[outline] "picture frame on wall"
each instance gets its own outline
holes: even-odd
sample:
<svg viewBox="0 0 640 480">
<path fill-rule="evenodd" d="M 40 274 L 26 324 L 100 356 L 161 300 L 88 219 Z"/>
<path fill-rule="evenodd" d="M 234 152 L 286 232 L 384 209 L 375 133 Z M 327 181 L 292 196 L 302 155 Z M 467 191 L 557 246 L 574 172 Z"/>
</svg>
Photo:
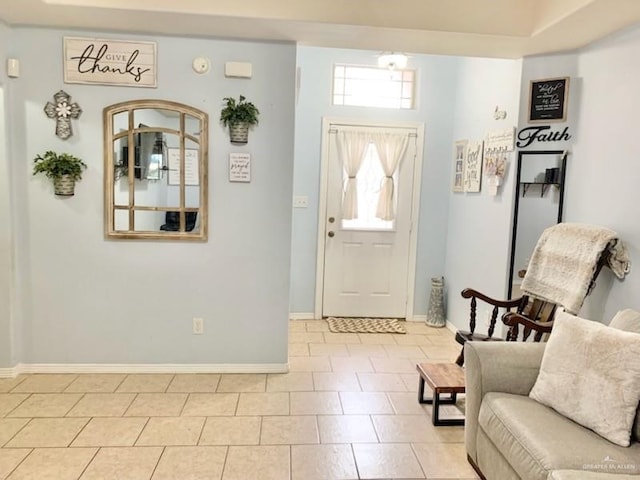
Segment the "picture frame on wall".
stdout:
<svg viewBox="0 0 640 480">
<path fill-rule="evenodd" d="M 464 175 L 468 140 L 459 140 L 454 143 L 454 153 L 453 176 L 452 192 L 464 192 Z"/>
<path fill-rule="evenodd" d="M 465 159 L 465 163 L 463 180 L 465 192 L 474 193 L 480 192 L 481 186 L 483 151 L 483 141 L 470 141 L 467 145 Z"/>
<path fill-rule="evenodd" d="M 537 123 L 564 122 L 567 118 L 567 114 L 570 77 L 558 77 L 536 80 L 531 80 L 530 85 L 528 116 L 528 123 Z"/>
</svg>

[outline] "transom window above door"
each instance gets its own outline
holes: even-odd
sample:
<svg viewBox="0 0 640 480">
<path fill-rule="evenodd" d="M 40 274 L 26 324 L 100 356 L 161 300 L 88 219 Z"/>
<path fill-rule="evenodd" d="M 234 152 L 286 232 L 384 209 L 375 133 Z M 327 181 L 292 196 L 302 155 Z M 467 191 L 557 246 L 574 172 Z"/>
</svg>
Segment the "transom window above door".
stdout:
<svg viewBox="0 0 640 480">
<path fill-rule="evenodd" d="M 415 71 L 408 69 L 397 69 L 393 70 L 371 66 L 335 64 L 333 75 L 333 98 L 331 102 L 335 105 L 373 107 L 400 109 L 414 109 L 414 95 Z"/>
</svg>

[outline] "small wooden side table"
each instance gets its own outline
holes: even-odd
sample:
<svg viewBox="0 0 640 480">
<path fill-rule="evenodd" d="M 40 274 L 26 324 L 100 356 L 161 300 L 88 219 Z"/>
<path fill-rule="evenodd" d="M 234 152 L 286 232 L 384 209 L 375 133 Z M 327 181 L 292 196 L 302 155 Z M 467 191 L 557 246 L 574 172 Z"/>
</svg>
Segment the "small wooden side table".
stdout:
<svg viewBox="0 0 640 480">
<path fill-rule="evenodd" d="M 464 419 L 441 419 L 439 415 L 439 407 L 443 404 L 455 404 L 456 402 L 458 393 L 465 393 L 465 381 L 464 370 L 456 364 L 440 363 L 418 363 L 416 368 L 420 375 L 418 394 L 418 401 L 422 404 L 433 404 L 432 415 L 432 423 L 437 426 L 441 426 L 464 425 Z M 433 397 L 430 399 L 424 399 L 425 381 L 433 391 Z M 440 398 L 443 393 L 450 394 L 449 398 Z"/>
</svg>

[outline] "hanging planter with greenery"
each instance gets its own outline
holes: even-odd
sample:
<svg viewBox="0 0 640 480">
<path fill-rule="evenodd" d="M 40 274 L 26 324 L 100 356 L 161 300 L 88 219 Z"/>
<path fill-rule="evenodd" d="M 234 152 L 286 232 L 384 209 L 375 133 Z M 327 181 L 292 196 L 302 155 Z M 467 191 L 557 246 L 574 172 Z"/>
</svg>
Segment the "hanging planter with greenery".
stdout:
<svg viewBox="0 0 640 480">
<path fill-rule="evenodd" d="M 230 142 L 236 144 L 246 144 L 248 141 L 248 133 L 249 127 L 258 124 L 259 109 L 253 103 L 247 102 L 244 96 L 240 95 L 238 101 L 231 97 L 223 98 L 227 105 L 221 110 L 220 121 L 225 127 L 228 126 L 230 130 Z"/>
<path fill-rule="evenodd" d="M 53 151 L 47 151 L 42 155 L 37 155 L 34 159 L 34 164 L 33 175 L 40 173 L 44 173 L 46 177 L 53 180 L 54 188 L 54 194 L 62 196 L 70 196 L 74 195 L 75 182 L 81 179 L 83 170 L 88 166 L 80 159 L 68 153 L 57 153 Z"/>
</svg>

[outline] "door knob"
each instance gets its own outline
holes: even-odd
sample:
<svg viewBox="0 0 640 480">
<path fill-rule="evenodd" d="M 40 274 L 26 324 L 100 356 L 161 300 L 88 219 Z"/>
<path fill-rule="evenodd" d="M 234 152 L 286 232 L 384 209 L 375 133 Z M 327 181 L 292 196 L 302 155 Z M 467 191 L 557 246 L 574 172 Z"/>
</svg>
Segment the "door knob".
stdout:
<svg viewBox="0 0 640 480">
<path fill-rule="evenodd" d="M 335 218 L 333 217 L 329 217 L 328 220 L 329 223 L 333 223 L 335 222 Z"/>
<path fill-rule="evenodd" d="M 334 238 L 335 233 L 333 231 L 329 231 L 328 234 L 328 236 L 332 238 L 333 236 Z"/>
</svg>

